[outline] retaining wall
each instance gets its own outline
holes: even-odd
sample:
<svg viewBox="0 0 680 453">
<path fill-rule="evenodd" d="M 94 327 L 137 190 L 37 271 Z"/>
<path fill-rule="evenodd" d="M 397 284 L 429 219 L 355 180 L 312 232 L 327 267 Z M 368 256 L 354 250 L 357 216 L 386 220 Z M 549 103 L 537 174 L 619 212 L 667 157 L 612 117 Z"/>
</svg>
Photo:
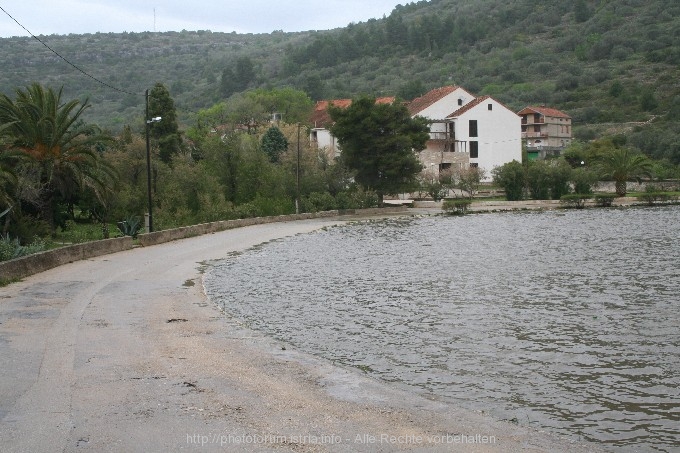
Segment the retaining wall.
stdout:
<svg viewBox="0 0 680 453">
<path fill-rule="evenodd" d="M 3 262 L 0 262 L 0 281 L 4 281 L 20 279 L 64 264 L 93 257 L 126 250 L 133 248 L 135 245 L 134 240 L 130 237 L 115 238 L 89 242 L 67 246 L 30 255 Z"/>
</svg>

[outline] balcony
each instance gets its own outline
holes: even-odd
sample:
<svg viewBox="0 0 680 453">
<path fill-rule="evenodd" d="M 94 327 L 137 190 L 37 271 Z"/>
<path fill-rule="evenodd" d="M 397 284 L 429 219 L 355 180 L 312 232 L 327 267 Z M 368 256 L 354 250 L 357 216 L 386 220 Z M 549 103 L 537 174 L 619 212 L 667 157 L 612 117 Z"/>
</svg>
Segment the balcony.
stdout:
<svg viewBox="0 0 680 453">
<path fill-rule="evenodd" d="M 549 136 L 547 132 L 532 132 L 526 131 L 528 132 L 522 132 L 522 138 L 546 138 Z"/>
<path fill-rule="evenodd" d="M 456 141 L 455 139 L 455 135 L 452 135 L 448 132 L 430 132 L 429 135 L 430 136 L 429 140 L 434 141 L 440 141 L 451 142 Z"/>
</svg>

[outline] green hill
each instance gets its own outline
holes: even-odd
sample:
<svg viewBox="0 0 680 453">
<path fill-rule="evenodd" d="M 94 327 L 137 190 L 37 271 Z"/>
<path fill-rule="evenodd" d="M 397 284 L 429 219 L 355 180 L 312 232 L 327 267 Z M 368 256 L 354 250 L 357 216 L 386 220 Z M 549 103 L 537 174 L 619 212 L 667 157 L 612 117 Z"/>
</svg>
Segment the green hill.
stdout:
<svg viewBox="0 0 680 453">
<path fill-rule="evenodd" d="M 363 93 L 410 98 L 438 85 L 457 84 L 478 95 L 490 94 L 516 111 L 529 104 L 547 104 L 573 116 L 576 137 L 587 139 L 606 134 L 625 134 L 628 141 L 650 155 L 680 163 L 680 4 L 675 0 L 587 0 L 538 2 L 526 0 L 431 0 L 399 6 L 387 17 L 328 31 L 239 35 L 201 31 L 193 32 L 98 34 L 38 37 L 73 65 L 69 65 L 34 38 L 0 38 L 0 63 L 3 69 L 0 91 L 7 94 L 34 81 L 65 89 L 66 96 L 91 99 L 90 120 L 117 132 L 126 124 L 143 126 L 143 92 L 159 80 L 170 89 L 184 124 L 190 124 L 192 114 L 240 91 L 255 88 L 291 87 L 306 91 L 313 99 L 350 97 Z"/>
</svg>

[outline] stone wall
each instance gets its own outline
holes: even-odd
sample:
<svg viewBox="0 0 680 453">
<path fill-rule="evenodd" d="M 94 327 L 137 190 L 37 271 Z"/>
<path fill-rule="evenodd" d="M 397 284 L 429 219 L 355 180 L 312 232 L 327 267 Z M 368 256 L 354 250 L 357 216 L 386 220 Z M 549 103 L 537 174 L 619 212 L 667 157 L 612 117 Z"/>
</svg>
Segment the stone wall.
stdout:
<svg viewBox="0 0 680 453">
<path fill-rule="evenodd" d="M 71 245 L 26 256 L 7 261 L 0 262 L 0 281 L 9 281 L 19 279 L 68 263 L 93 257 L 126 250 L 133 248 L 136 245 L 131 237 L 121 237 L 117 238 L 95 241 Z"/>
</svg>

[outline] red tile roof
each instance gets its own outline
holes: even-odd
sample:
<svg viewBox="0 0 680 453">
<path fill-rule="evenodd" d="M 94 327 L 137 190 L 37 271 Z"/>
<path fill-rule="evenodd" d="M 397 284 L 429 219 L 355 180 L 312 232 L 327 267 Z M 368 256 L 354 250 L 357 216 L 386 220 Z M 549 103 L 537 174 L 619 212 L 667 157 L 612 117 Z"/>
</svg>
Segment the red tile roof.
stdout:
<svg viewBox="0 0 680 453">
<path fill-rule="evenodd" d="M 424 95 L 411 101 L 408 105 L 408 109 L 412 116 L 417 114 L 454 91 L 461 87 L 455 86 L 446 86 L 437 88 L 430 91 Z"/>
<path fill-rule="evenodd" d="M 340 99 L 336 100 L 326 100 L 318 101 L 311 118 L 312 127 L 319 128 L 326 128 L 332 124 L 332 121 L 328 112 L 328 108 L 330 105 L 344 109 L 350 106 L 353 101 L 350 99 Z M 395 97 L 381 97 L 376 99 L 376 104 L 390 104 L 395 101 Z"/>
<path fill-rule="evenodd" d="M 571 119 L 571 117 L 565 113 L 553 108 L 549 108 L 542 106 L 539 107 L 535 106 L 529 106 L 517 113 L 520 115 L 538 113 L 548 117 L 567 118 Z"/>
</svg>

